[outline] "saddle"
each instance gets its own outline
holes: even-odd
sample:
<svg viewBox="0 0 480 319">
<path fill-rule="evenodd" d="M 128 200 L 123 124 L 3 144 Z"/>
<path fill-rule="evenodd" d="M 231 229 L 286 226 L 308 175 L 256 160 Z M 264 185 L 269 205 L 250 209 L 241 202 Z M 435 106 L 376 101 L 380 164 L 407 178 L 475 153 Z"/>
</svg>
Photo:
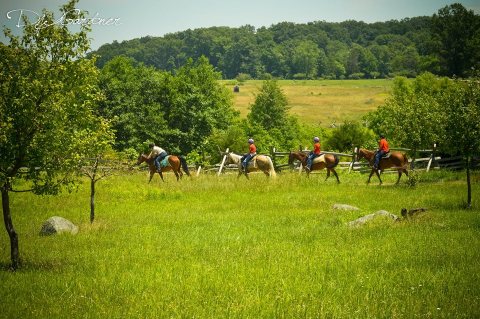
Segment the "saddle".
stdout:
<svg viewBox="0 0 480 319">
<path fill-rule="evenodd" d="M 312 163 L 314 164 L 319 163 L 323 163 L 321 162 L 325 163 L 325 154 L 321 154 L 320 156 L 314 158 Z"/>
<path fill-rule="evenodd" d="M 257 154 L 253 156 L 249 161 L 247 165 L 247 166 L 251 168 L 255 168 L 259 167 L 257 165 L 257 157 L 258 155 Z"/>
<path fill-rule="evenodd" d="M 388 158 L 391 156 L 391 152 L 389 152 L 385 154 L 381 157 L 381 159 Z M 375 157 L 377 153 L 378 153 L 376 150 L 375 155 Z"/>
<path fill-rule="evenodd" d="M 168 160 L 170 156 L 171 155 L 167 155 L 160 163 L 160 167 L 162 168 L 170 166 L 170 164 Z"/>
</svg>

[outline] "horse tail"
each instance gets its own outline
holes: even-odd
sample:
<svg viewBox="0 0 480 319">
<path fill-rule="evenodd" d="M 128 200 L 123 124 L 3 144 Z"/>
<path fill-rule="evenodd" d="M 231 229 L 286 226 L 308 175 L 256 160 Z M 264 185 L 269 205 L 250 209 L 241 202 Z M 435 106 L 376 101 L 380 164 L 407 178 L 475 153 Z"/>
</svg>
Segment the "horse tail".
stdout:
<svg viewBox="0 0 480 319">
<path fill-rule="evenodd" d="M 405 168 L 405 170 L 408 166 L 408 159 L 406 154 L 405 153 L 401 154 L 403 155 L 404 165 L 403 163 L 403 168 Z"/>
<path fill-rule="evenodd" d="M 334 163 L 326 167 L 330 169 L 336 167 L 338 164 L 340 160 L 339 156 L 335 154 L 333 154 L 334 158 Z"/>
<path fill-rule="evenodd" d="M 187 175 L 187 176 L 191 176 L 189 171 L 187 162 L 186 161 L 185 157 L 180 155 L 180 156 L 177 157 L 180 159 L 181 165 L 183 169 Z"/>
<path fill-rule="evenodd" d="M 272 177 L 275 178 L 276 176 L 276 174 L 272 159 L 268 156 L 266 156 L 268 160 L 270 169 L 269 173 L 271 178 Z"/>
</svg>

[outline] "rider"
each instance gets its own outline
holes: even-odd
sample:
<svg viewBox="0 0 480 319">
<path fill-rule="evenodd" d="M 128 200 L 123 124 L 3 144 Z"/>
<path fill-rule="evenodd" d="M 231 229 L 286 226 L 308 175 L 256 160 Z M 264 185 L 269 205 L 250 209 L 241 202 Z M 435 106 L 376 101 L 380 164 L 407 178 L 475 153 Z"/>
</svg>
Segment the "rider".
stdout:
<svg viewBox="0 0 480 319">
<path fill-rule="evenodd" d="M 374 169 L 378 169 L 379 167 L 379 165 L 380 159 L 390 151 L 389 149 L 389 145 L 384 135 L 382 134 L 380 134 L 380 139 L 378 144 L 379 146 L 376 153 L 375 154 L 375 159 L 374 166 L 373 164 Z"/>
<path fill-rule="evenodd" d="M 161 171 L 160 162 L 168 155 L 165 150 L 160 147 L 155 145 L 154 143 L 150 143 L 149 146 L 149 147 L 151 150 L 150 154 L 148 155 L 148 159 L 154 158 L 154 163 L 156 167 L 157 171 Z"/>
<path fill-rule="evenodd" d="M 249 145 L 249 153 L 248 153 L 241 157 L 242 169 L 243 170 L 245 171 L 249 161 L 256 155 L 256 147 L 252 138 L 251 137 L 248 141 Z"/>
<path fill-rule="evenodd" d="M 307 164 L 306 168 L 309 172 L 311 169 L 313 164 L 313 160 L 321 154 L 320 145 L 320 141 L 319 137 L 314 137 L 313 142 L 314 140 L 314 147 L 313 151 L 310 152 L 307 159 Z"/>
</svg>

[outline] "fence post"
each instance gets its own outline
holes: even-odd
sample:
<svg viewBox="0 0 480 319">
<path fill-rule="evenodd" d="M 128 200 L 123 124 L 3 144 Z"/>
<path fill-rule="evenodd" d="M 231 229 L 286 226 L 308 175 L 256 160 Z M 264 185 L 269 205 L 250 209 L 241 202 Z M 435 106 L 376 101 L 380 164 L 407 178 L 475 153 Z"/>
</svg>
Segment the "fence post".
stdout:
<svg viewBox="0 0 480 319">
<path fill-rule="evenodd" d="M 222 160 L 221 164 L 219 168 L 219 170 L 217 174 L 217 176 L 220 176 L 221 173 L 223 168 L 226 161 L 227 155 L 225 154 Z M 229 152 L 229 148 L 227 148 L 225 153 L 228 153 Z"/>
<path fill-rule="evenodd" d="M 277 167 L 276 160 L 275 151 L 276 153 L 276 148 L 272 146 L 271 145 L 270 150 L 271 158 L 273 163 L 274 169 L 277 170 L 276 167 Z"/>
<path fill-rule="evenodd" d="M 349 166 L 348 173 L 350 173 L 353 168 L 354 164 L 356 161 L 357 149 L 358 151 L 357 147 L 354 147 L 352 159 L 352 161 Z"/>
<path fill-rule="evenodd" d="M 436 143 L 434 143 L 432 152 L 429 162 L 428 162 L 426 171 L 429 172 L 431 165 L 435 158 Z"/>
</svg>

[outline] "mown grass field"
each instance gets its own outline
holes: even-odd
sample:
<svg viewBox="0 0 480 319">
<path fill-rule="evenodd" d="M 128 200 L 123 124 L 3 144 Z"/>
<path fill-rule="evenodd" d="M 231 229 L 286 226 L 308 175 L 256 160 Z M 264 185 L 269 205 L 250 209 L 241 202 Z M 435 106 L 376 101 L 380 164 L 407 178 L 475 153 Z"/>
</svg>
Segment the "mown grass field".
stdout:
<svg viewBox="0 0 480 319">
<path fill-rule="evenodd" d="M 347 120 L 358 120 L 366 113 L 375 109 L 384 102 L 390 91 L 393 81 L 385 79 L 377 79 L 375 80 L 282 80 L 277 81 L 289 101 L 290 113 L 296 115 L 303 123 L 318 124 L 326 128 L 333 123 L 340 124 Z M 239 84 L 240 92 L 234 94 L 234 107 L 238 110 L 243 118 L 248 114 L 250 105 L 254 103 L 255 97 L 259 92 L 263 82 L 258 80 L 250 80 Z M 233 92 L 233 88 L 237 81 L 221 81 L 227 88 Z"/>
<path fill-rule="evenodd" d="M 93 225 L 89 225 L 88 182 L 80 185 L 78 192 L 51 197 L 41 197 L 26 193 L 13 194 L 11 200 L 14 223 L 19 234 L 23 267 L 15 273 L 5 270 L 10 258 L 6 231 L 0 232 L 0 262 L 4 266 L 0 273 L 1 318 L 476 318 L 480 317 L 480 173 L 473 174 L 474 209 L 462 209 L 467 194 L 464 173 L 433 172 L 419 175 L 419 183 L 413 189 L 404 182 L 394 187 L 395 175 L 385 175 L 383 186 L 365 184 L 366 175 L 341 173 L 339 186 L 333 179 L 324 182 L 325 172 L 306 178 L 297 174 L 280 174 L 274 181 L 255 174 L 248 182 L 233 175 L 215 176 L 203 175 L 177 183 L 169 173 L 164 184 L 157 178 L 149 185 L 145 171 L 129 175 L 113 176 L 97 185 L 97 216 Z M 382 219 L 358 228 L 347 227 L 347 222 L 382 209 L 398 215 L 402 208 L 426 207 L 429 211 L 412 219 L 396 223 Z M 79 234 L 42 237 L 38 234 L 44 220 L 55 215 L 65 217 L 80 226 Z M 356 205 L 361 211 L 339 211 L 332 208 L 335 203 Z"/>
</svg>

